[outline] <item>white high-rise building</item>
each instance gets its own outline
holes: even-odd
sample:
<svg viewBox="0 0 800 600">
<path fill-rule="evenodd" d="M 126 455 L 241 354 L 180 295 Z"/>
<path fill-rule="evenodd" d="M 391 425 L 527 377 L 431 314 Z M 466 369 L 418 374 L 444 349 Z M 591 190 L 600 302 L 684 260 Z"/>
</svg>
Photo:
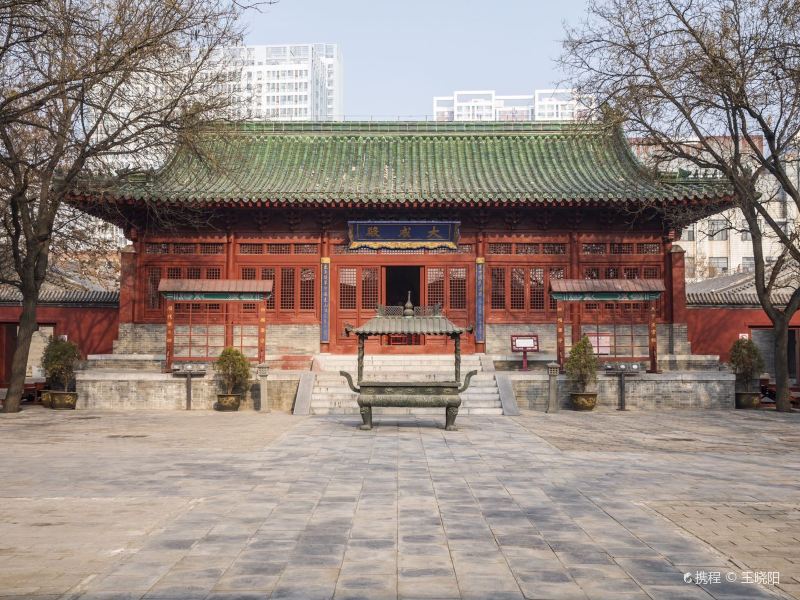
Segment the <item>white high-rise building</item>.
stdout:
<svg viewBox="0 0 800 600">
<path fill-rule="evenodd" d="M 491 121 L 572 120 L 578 116 L 583 106 L 579 101 L 575 100 L 572 91 L 567 89 L 549 89 L 547 90 L 536 90 L 530 95 L 499 95 L 493 90 L 456 91 L 450 96 L 437 96 L 433 98 L 433 118 L 437 121 Z"/>
<path fill-rule="evenodd" d="M 259 45 L 225 48 L 228 63 L 242 78 L 230 82 L 231 90 L 237 93 L 243 104 L 242 109 L 247 117 L 256 120 L 305 121 L 323 121 L 342 120 L 344 115 L 343 100 L 343 79 L 342 56 L 336 44 L 316 43 L 310 44 Z"/>
</svg>

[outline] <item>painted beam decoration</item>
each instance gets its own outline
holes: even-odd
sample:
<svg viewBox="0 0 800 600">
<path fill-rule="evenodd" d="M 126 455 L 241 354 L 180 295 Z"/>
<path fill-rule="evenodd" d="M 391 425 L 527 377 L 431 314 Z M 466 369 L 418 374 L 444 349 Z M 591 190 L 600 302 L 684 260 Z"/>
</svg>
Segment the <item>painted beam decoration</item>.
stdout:
<svg viewBox="0 0 800 600">
<path fill-rule="evenodd" d="M 161 292 L 164 297 L 168 300 L 175 301 L 218 301 L 241 302 L 259 302 L 267 300 L 271 296 L 271 292 Z"/>
<path fill-rule="evenodd" d="M 577 302 L 581 302 L 606 301 L 610 302 L 619 301 L 625 302 L 630 301 L 649 301 L 656 300 L 661 296 L 661 292 L 657 291 L 653 292 L 550 292 L 551 298 L 558 301 Z"/>
<path fill-rule="evenodd" d="M 443 248 L 456 250 L 458 246 L 460 221 L 348 221 L 348 229 L 350 241 L 349 248 L 353 250 L 362 248 L 375 249 L 434 249 Z"/>
</svg>

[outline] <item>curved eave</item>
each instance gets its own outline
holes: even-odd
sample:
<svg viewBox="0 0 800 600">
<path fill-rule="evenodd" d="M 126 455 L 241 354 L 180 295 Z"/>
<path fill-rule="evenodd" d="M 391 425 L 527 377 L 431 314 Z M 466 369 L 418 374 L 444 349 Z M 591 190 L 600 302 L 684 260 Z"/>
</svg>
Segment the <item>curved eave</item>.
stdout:
<svg viewBox="0 0 800 600">
<path fill-rule="evenodd" d="M 67 200 L 77 205 L 86 204 L 102 205 L 107 203 L 126 205 L 162 204 L 170 206 L 187 206 L 217 208 L 266 208 L 273 207 L 284 208 L 288 206 L 307 208 L 323 206 L 335 208 L 349 208 L 363 206 L 390 208 L 407 208 L 411 207 L 426 208 L 472 208 L 543 207 L 591 207 L 626 206 L 633 204 L 649 203 L 655 206 L 668 206 L 708 204 L 726 204 L 733 201 L 733 194 L 651 198 L 642 199 L 633 197 L 586 197 L 558 198 L 521 195 L 516 198 L 492 198 L 479 194 L 472 194 L 470 198 L 424 199 L 417 197 L 378 198 L 368 195 L 358 198 L 341 198 L 333 194 L 314 197 L 286 194 L 269 197 L 235 197 L 227 198 L 156 196 L 150 197 L 131 195 L 115 196 L 107 193 L 97 194 L 78 194 Z"/>
</svg>

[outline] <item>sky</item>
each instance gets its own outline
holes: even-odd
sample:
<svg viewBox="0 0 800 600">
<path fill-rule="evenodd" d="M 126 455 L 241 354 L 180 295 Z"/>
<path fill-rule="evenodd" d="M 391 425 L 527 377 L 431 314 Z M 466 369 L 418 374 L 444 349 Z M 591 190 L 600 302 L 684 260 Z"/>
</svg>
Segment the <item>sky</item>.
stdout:
<svg viewBox="0 0 800 600">
<path fill-rule="evenodd" d="M 553 59 L 559 55 L 564 22 L 577 23 L 584 14 L 586 0 L 560 0 L 556 2 L 536 0 L 395 0 L 280 0 L 277 4 L 265 6 L 260 14 L 248 14 L 249 31 L 244 42 L 251 45 L 318 42 L 337 43 L 343 55 L 345 116 L 350 117 L 421 117 L 432 113 L 432 96 L 452 94 L 453 90 L 494 89 L 500 94 L 532 94 L 534 89 L 549 88 L 563 79 Z"/>
</svg>

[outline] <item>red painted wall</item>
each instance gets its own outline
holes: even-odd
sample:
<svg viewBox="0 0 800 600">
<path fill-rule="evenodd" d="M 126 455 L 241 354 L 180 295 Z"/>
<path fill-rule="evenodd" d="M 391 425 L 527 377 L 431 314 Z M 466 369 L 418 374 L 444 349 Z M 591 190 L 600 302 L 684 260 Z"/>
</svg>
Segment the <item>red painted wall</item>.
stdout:
<svg viewBox="0 0 800 600">
<path fill-rule="evenodd" d="M 693 354 L 710 354 L 719 355 L 721 361 L 725 362 L 729 361 L 729 350 L 733 343 L 737 340 L 740 333 L 749 333 L 752 328 L 766 327 L 771 329 L 772 323 L 761 308 L 736 308 L 690 307 L 686 310 L 688 329 L 688 335 Z M 800 328 L 800 312 L 791 320 L 791 326 Z"/>
<path fill-rule="evenodd" d="M 67 335 L 69 340 L 77 344 L 83 358 L 90 354 L 112 353 L 113 340 L 117 338 L 119 309 L 115 307 L 74 307 L 40 306 L 37 311 L 37 319 L 40 325 L 53 325 L 55 335 Z M 14 326 L 18 323 L 21 307 L 15 306 L 0 306 L 0 387 L 7 384 L 10 358 L 9 353 L 13 352 L 14 340 L 10 339 L 14 334 Z"/>
</svg>

